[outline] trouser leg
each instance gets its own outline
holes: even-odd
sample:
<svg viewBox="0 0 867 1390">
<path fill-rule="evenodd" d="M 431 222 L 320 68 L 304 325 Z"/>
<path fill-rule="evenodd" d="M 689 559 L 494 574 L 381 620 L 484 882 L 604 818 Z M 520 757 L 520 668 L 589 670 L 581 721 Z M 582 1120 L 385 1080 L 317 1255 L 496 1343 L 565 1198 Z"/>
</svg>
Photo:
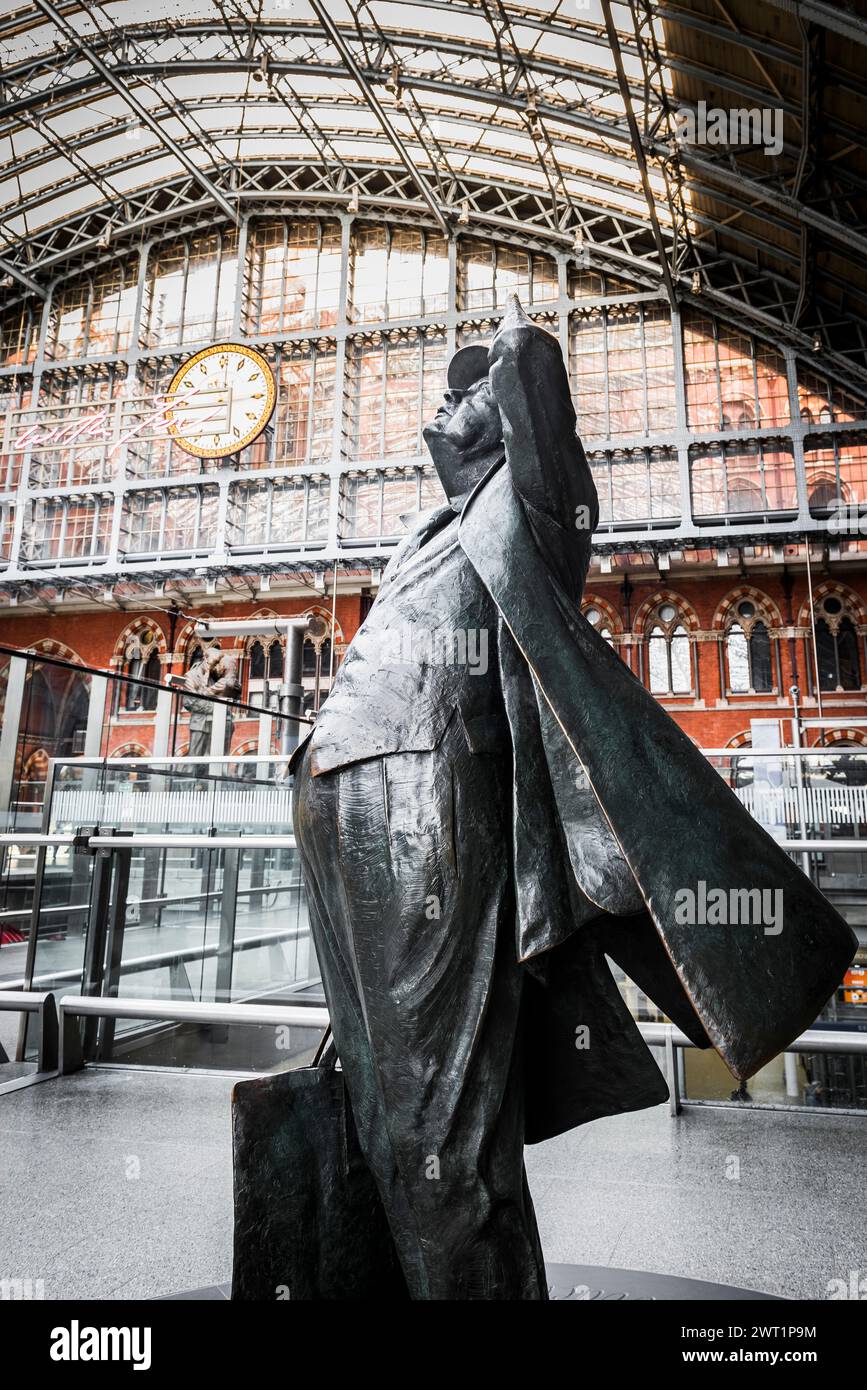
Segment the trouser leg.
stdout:
<svg viewBox="0 0 867 1390">
<path fill-rule="evenodd" d="M 522 977 L 514 957 L 512 893 L 502 779 L 491 760 L 469 757 L 460 736 L 432 754 L 403 754 L 351 767 L 299 790 L 299 831 L 311 904 L 311 922 L 362 1149 L 379 1186 L 411 1295 L 417 1299 L 543 1299 L 547 1296 L 541 1251 L 523 1169 L 523 1081 L 518 1033 Z"/>
</svg>

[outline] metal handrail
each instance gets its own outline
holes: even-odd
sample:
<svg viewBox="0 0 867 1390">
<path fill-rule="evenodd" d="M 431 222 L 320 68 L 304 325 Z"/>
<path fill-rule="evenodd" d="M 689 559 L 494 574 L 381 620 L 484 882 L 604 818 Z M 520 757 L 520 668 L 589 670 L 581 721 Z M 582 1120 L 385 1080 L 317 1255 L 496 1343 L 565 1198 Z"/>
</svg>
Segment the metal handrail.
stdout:
<svg viewBox="0 0 867 1390">
<path fill-rule="evenodd" d="M 215 849 L 242 848 L 246 849 L 297 848 L 296 836 L 292 835 L 248 835 L 166 834 L 133 833 L 115 835 L 95 835 L 88 838 L 87 845 L 90 849 L 126 850 L 132 848 L 192 848 Z M 780 847 L 787 850 L 820 852 L 843 851 L 867 852 L 867 839 L 787 839 L 775 841 Z M 1 832 L 0 847 L 6 845 L 61 847 L 72 846 L 75 838 L 70 834 L 45 834 L 34 832 Z"/>
<path fill-rule="evenodd" d="M 128 899 L 139 908 L 155 907 L 163 909 L 222 897 L 222 888 L 184 895 Z M 293 882 L 236 889 L 236 899 L 299 891 L 303 885 L 300 877 Z M 68 905 L 40 906 L 40 920 L 54 915 L 67 915 L 90 912 L 90 902 Z M 14 910 L 8 909 L 0 910 L 0 923 L 17 920 L 31 920 L 32 908 Z"/>
<path fill-rule="evenodd" d="M 72 1020 L 82 1017 L 134 1018 L 152 1021 L 271 1025 L 276 1026 L 326 1027 L 330 1021 L 328 1008 L 317 1006 L 257 1005 L 93 997 L 80 996 L 62 996 L 58 1010 L 60 1029 L 60 1073 L 66 1074 L 83 1066 L 79 1036 Z M 651 1046 L 664 1046 L 666 1053 L 666 1073 L 670 1093 L 669 1112 L 676 1116 L 682 1108 L 675 1055 L 676 1049 L 694 1048 L 698 1045 L 673 1024 L 640 1021 L 636 1025 L 644 1041 Z M 867 1053 L 867 1034 L 808 1028 L 783 1051 L 799 1053 Z"/>
<path fill-rule="evenodd" d="M 698 1045 L 673 1024 L 657 1022 L 637 1022 L 637 1027 L 644 1041 L 650 1046 L 664 1046 L 666 1053 L 666 1064 L 665 1071 L 670 1093 L 669 1108 L 672 1115 L 678 1115 L 684 1103 L 680 1095 L 679 1078 L 674 1054 L 677 1049 L 697 1048 Z M 807 1029 L 789 1044 L 778 1056 L 787 1053 L 832 1053 L 867 1054 L 867 1033 L 844 1032 L 840 1029 Z"/>
<path fill-rule="evenodd" d="M 121 962 L 118 968 L 119 976 L 149 971 L 178 963 L 216 958 L 224 949 L 218 942 L 204 945 L 185 947 L 130 958 Z M 309 935 L 309 927 L 291 927 L 248 936 L 236 935 L 233 940 L 232 950 L 233 954 L 300 939 Z M 51 982 L 57 984 L 83 979 L 84 970 L 82 966 L 48 973 L 33 978 L 32 985 Z M 3 988 L 8 991 L 24 988 L 28 981 L 23 979 L 3 981 Z"/>
<path fill-rule="evenodd" d="M 57 1074 L 59 1062 L 58 1044 L 59 1020 L 53 992 L 15 991 L 7 987 L 0 990 L 0 1011 L 6 1011 L 34 1013 L 38 1016 L 38 1037 L 36 1073 L 0 1083 L 0 1094 L 23 1088 Z"/>
<path fill-rule="evenodd" d="M 706 757 L 760 759 L 778 759 L 782 757 L 831 760 L 835 758 L 851 757 L 860 753 L 867 755 L 867 747 L 841 748 L 832 747 L 822 748 L 813 747 L 805 748 L 782 747 L 774 749 L 755 749 L 747 747 L 714 749 L 703 748 L 699 750 Z M 851 723 L 847 721 L 846 727 L 850 727 Z"/>
<path fill-rule="evenodd" d="M 50 759 L 58 767 L 133 767 L 145 765 L 173 765 L 177 763 L 194 765 L 209 764 L 235 764 L 240 763 L 263 764 L 281 764 L 290 762 L 293 754 L 262 754 L 212 755 L 162 755 L 149 757 L 123 758 L 107 757 L 103 758 L 80 755 Z"/>
<path fill-rule="evenodd" d="M 124 850 L 140 847 L 149 848 L 197 848 L 214 849 L 243 848 L 247 849 L 296 848 L 295 835 L 258 835 L 212 836 L 205 834 L 134 834 L 96 835 L 88 838 L 87 845 L 88 849 L 103 849 Z M 2 832 L 0 836 L 0 845 L 21 845 L 25 847 L 72 847 L 76 840 L 72 834 L 46 834 L 34 832 Z"/>
<path fill-rule="evenodd" d="M 84 1063 L 76 1020 L 82 1017 L 118 1019 L 134 1018 L 152 1021 L 309 1027 L 325 1028 L 329 1021 L 328 1010 L 317 1005 L 309 1006 L 261 1005 L 108 998 L 80 996 L 63 996 L 59 1002 L 58 1014 L 60 1035 L 59 1070 L 62 1075 L 81 1069 Z"/>
<path fill-rule="evenodd" d="M 216 836 L 189 834 L 177 834 L 170 836 L 143 833 L 133 835 L 114 836 L 95 835 L 89 838 L 88 847 L 92 849 L 105 849 L 122 850 L 139 847 L 146 848 L 256 849 L 279 848 L 293 849 L 297 847 L 295 835 L 254 835 Z"/>
</svg>

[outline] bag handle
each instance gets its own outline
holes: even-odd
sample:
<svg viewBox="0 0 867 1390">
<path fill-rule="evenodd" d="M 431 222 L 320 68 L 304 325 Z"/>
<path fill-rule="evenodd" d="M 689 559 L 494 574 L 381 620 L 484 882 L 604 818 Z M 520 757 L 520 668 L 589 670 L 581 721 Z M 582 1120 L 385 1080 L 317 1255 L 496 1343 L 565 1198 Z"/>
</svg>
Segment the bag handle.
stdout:
<svg viewBox="0 0 867 1390">
<path fill-rule="evenodd" d="M 318 1045 L 311 1064 L 313 1068 L 335 1069 L 338 1058 L 330 1022 L 326 1027 Z"/>
</svg>

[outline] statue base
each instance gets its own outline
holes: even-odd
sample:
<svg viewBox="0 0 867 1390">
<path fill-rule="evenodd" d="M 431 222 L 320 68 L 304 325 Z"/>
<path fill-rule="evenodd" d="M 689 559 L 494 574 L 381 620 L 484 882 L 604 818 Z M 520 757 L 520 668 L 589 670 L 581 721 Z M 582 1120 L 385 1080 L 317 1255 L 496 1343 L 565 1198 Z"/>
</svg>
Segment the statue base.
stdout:
<svg viewBox="0 0 867 1390">
<path fill-rule="evenodd" d="M 635 1270 L 567 1264 L 546 1264 L 550 1301 L 751 1301 L 756 1300 L 787 1301 L 775 1295 L 706 1281 Z M 230 1300 L 231 1285 L 227 1283 L 163 1296 L 156 1301 L 180 1300 L 191 1301 Z"/>
</svg>

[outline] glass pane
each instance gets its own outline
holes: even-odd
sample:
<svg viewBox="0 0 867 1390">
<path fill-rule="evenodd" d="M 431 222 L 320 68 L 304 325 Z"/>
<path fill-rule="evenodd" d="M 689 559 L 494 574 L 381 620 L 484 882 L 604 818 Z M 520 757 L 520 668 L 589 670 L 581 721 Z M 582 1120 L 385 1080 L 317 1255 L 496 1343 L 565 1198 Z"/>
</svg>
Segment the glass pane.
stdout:
<svg viewBox="0 0 867 1390">
<path fill-rule="evenodd" d="M 816 644 L 816 650 L 820 689 L 829 691 L 836 690 L 838 683 L 837 654 L 837 642 L 827 623 L 822 619 L 815 624 Z"/>
<path fill-rule="evenodd" d="M 729 689 L 734 693 L 748 693 L 750 686 L 749 655 L 746 637 L 740 625 L 734 625 L 729 631 L 726 644 L 727 648 L 729 679 Z"/>
<path fill-rule="evenodd" d="M 771 660 L 771 645 L 768 630 L 763 623 L 759 622 L 754 625 L 750 638 L 750 664 L 752 675 L 752 687 L 755 691 L 765 693 L 772 691 L 773 687 Z"/>
<path fill-rule="evenodd" d="M 660 694 L 669 694 L 668 644 L 667 639 L 660 629 L 654 629 L 648 643 L 650 683 L 650 688 L 653 693 Z"/>
<path fill-rule="evenodd" d="M 837 639 L 840 679 L 840 683 L 845 690 L 854 690 L 860 688 L 860 676 L 857 641 L 857 637 L 852 623 L 848 618 L 844 618 L 840 625 Z"/>
<path fill-rule="evenodd" d="M 672 692 L 676 694 L 691 692 L 690 645 L 689 640 L 683 628 L 678 627 L 672 637 L 670 646 L 671 656 L 672 684 Z"/>
</svg>

